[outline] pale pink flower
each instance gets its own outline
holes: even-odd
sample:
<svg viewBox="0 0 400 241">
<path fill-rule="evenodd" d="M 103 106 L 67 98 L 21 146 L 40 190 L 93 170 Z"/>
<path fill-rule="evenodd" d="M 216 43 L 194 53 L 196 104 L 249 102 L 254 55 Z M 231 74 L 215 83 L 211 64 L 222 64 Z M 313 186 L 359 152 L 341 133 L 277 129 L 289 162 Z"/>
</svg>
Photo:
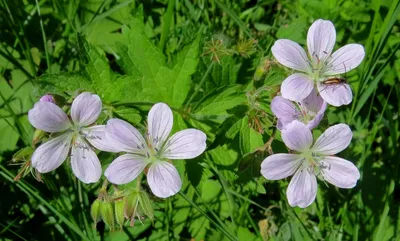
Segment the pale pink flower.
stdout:
<svg viewBox="0 0 400 241">
<path fill-rule="evenodd" d="M 165 103 L 158 103 L 153 106 L 149 112 L 148 117 L 148 133 L 143 137 L 138 130 L 128 123 L 122 120 L 116 119 L 111 119 L 107 122 L 106 129 L 106 136 L 112 145 L 121 152 L 125 152 L 129 153 L 120 156 L 112 162 L 105 172 L 105 175 L 110 182 L 116 184 L 125 184 L 130 182 L 136 178 L 148 167 L 147 181 L 153 193 L 157 196 L 162 198 L 166 198 L 175 194 L 180 190 L 182 183 L 178 171 L 169 161 L 171 159 L 191 159 L 196 157 L 203 153 L 206 148 L 206 136 L 202 131 L 195 129 L 188 129 L 180 131 L 169 137 L 173 124 L 173 115 L 171 109 Z"/>
<path fill-rule="evenodd" d="M 301 72 L 292 74 L 284 80 L 281 86 L 281 93 L 284 98 L 294 101 L 300 101 L 307 97 L 314 87 L 316 85 L 320 95 L 329 104 L 335 106 L 348 105 L 352 100 L 352 92 L 350 86 L 346 83 L 327 85 L 322 83 L 329 77 L 336 77 L 357 67 L 362 61 L 365 55 L 364 46 L 357 44 L 349 44 L 340 48 L 332 54 L 336 39 L 336 33 L 334 25 L 330 21 L 319 19 L 312 24 L 308 31 L 307 37 L 308 55 L 300 45 L 288 39 L 281 39 L 276 41 L 272 48 L 272 52 L 277 61 L 285 66 Z"/>
<path fill-rule="evenodd" d="M 340 188 L 353 188 L 360 177 L 360 173 L 353 163 L 334 155 L 344 150 L 349 144 L 352 138 L 352 133 L 350 128 L 345 124 L 337 124 L 327 129 L 317 140 L 313 145 L 313 135 L 308 127 L 304 124 L 296 120 L 292 122 L 281 132 L 283 141 L 289 149 L 293 150 L 294 153 L 288 154 L 274 154 L 267 157 L 261 164 L 261 173 L 266 179 L 273 180 L 278 180 L 289 177 L 294 174 L 288 186 L 287 193 L 288 202 L 292 207 L 297 206 L 304 208 L 310 205 L 315 199 L 317 191 L 317 177 L 334 185 Z"/>
<path fill-rule="evenodd" d="M 320 97 L 314 88 L 306 98 L 301 101 L 297 102 L 293 102 L 282 97 L 283 96 L 278 96 L 274 97 L 271 103 L 271 109 L 274 115 L 278 118 L 278 122 L 277 127 L 281 130 L 283 129 L 294 120 L 297 120 L 306 124 L 309 129 L 313 129 L 319 124 L 323 117 L 327 106 L 326 102 Z"/>
<path fill-rule="evenodd" d="M 32 155 L 32 167 L 41 173 L 46 173 L 54 170 L 61 165 L 70 153 L 72 170 L 76 177 L 85 183 L 92 183 L 98 181 L 102 173 L 102 169 L 98 158 L 92 147 L 93 146 L 100 150 L 109 151 L 114 151 L 108 144 L 104 134 L 104 125 L 89 126 L 97 120 L 102 110 L 102 103 L 99 96 L 86 92 L 76 97 L 71 106 L 71 113 L 72 123 L 69 119 L 66 113 L 59 107 L 52 102 L 44 101 L 37 102 L 28 114 L 29 122 L 36 128 L 46 132 L 53 133 L 50 140 L 39 146 Z"/>
</svg>

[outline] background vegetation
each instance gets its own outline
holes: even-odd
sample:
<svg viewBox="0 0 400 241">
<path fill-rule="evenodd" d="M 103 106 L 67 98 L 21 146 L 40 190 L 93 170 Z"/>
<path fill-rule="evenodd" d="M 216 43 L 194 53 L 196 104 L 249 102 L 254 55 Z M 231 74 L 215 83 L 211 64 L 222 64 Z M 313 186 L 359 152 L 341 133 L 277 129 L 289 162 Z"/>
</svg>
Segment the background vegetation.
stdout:
<svg viewBox="0 0 400 241">
<path fill-rule="evenodd" d="M 257 1 L 201 0 L 146 0 L 142 1 L 124 0 L 0 0 L 0 240 L 7 240 L 313 240 L 400 240 L 399 174 L 400 154 L 399 150 L 400 70 L 400 1 L 324 0 L 261 0 Z M 104 105 L 103 122 L 112 116 L 126 120 L 144 130 L 147 112 L 151 105 L 160 101 L 168 103 L 174 110 L 174 131 L 193 126 L 207 133 L 207 152 L 194 160 L 174 162 L 180 172 L 184 184 L 180 193 L 165 201 L 150 195 L 155 211 L 153 221 L 149 219 L 112 231 L 101 221 L 94 230 L 89 210 L 91 204 L 97 197 L 101 184 L 83 185 L 72 175 L 70 165 L 66 164 L 51 174 L 41 175 L 42 182 L 37 181 L 38 176 L 19 172 L 29 160 L 34 130 L 27 120 L 27 112 L 42 94 L 55 94 L 59 105 L 68 105 L 76 94 L 84 89 L 101 95 Z M 269 109 L 270 100 L 279 92 L 279 85 L 289 72 L 274 62 L 270 49 L 276 38 L 288 38 L 305 45 L 307 29 L 318 18 L 332 20 L 337 30 L 337 47 L 349 43 L 360 43 L 366 48 L 366 57 L 361 66 L 347 75 L 354 92 L 353 102 L 347 107 L 329 108 L 324 122 L 314 134 L 321 133 L 328 125 L 343 122 L 351 126 L 354 136 L 350 147 L 339 155 L 353 161 L 359 168 L 362 176 L 356 188 L 348 191 L 320 183 L 316 202 L 306 209 L 292 208 L 288 205 L 285 193 L 288 181 L 266 181 L 259 173 L 260 163 L 269 152 L 287 152 L 274 126 L 275 121 Z M 113 158 L 112 154 L 100 153 L 103 171 Z M 13 180 L 18 173 L 27 175 L 18 181 Z"/>
</svg>

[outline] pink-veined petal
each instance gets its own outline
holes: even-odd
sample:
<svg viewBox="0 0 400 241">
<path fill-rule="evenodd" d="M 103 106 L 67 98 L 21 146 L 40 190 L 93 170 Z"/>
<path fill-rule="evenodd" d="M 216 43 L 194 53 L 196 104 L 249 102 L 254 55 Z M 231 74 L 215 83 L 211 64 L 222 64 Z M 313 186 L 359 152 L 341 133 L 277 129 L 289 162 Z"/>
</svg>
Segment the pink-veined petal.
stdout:
<svg viewBox="0 0 400 241">
<path fill-rule="evenodd" d="M 206 148 L 206 141 L 207 137 L 202 131 L 195 129 L 186 129 L 176 133 L 168 139 L 163 149 L 162 156 L 169 159 L 190 159 L 194 158 L 198 156 L 204 152 Z"/>
<path fill-rule="evenodd" d="M 324 75 L 335 75 L 345 73 L 350 71 L 360 65 L 363 60 L 365 56 L 365 51 L 363 46 L 358 44 L 349 44 L 340 48 L 333 53 L 331 57 L 327 59 L 325 68 L 324 69 Z"/>
<path fill-rule="evenodd" d="M 283 119 L 285 123 L 286 122 L 290 122 L 295 119 L 297 118 L 297 117 L 300 113 L 296 108 L 296 107 L 291 101 L 286 99 L 281 96 L 277 96 L 272 99 L 271 104 L 271 110 L 275 116 L 279 119 Z"/>
<path fill-rule="evenodd" d="M 119 152 L 119 149 L 114 147 L 111 142 L 111 141 L 106 138 L 105 133 L 105 125 L 95 125 L 97 126 L 93 126 L 81 129 L 82 132 L 85 139 L 98 150 L 109 152 Z"/>
<path fill-rule="evenodd" d="M 352 188 L 356 186 L 357 181 L 360 177 L 359 171 L 355 165 L 351 162 L 347 160 L 338 157 L 332 156 L 326 156 L 321 162 L 325 168 L 322 170 L 322 174 L 325 180 L 334 185 L 340 188 Z"/>
<path fill-rule="evenodd" d="M 311 130 L 318 126 L 322 119 L 323 119 L 325 111 L 327 107 L 327 104 L 324 100 L 323 104 L 315 117 L 307 123 L 307 127 Z"/>
<path fill-rule="evenodd" d="M 71 117 L 74 123 L 81 126 L 86 126 L 91 124 L 95 122 L 98 118 L 101 112 L 102 108 L 102 103 L 99 96 L 88 92 L 84 92 L 77 96 L 73 102 L 71 108 Z"/>
<path fill-rule="evenodd" d="M 273 180 L 279 180 L 287 177 L 293 175 L 298 168 L 302 160 L 304 158 L 296 154 L 274 154 L 267 157 L 261 164 L 261 173 L 266 179 Z"/>
<path fill-rule="evenodd" d="M 130 182 L 138 177 L 140 173 L 142 173 L 145 168 L 148 164 L 148 163 L 143 157 L 131 154 L 126 154 L 121 156 L 120 156 L 113 161 L 106 170 L 104 174 L 109 181 L 114 184 L 125 184 Z"/>
<path fill-rule="evenodd" d="M 349 126 L 345 124 L 338 124 L 328 128 L 317 140 L 312 148 L 313 151 L 324 155 L 333 155 L 342 151 L 347 148 L 351 141 L 352 137 L 352 132 Z"/>
<path fill-rule="evenodd" d="M 126 152 L 140 154 L 145 154 L 147 151 L 147 146 L 146 142 L 143 137 L 137 129 L 127 122 L 119 119 L 113 118 L 115 119 L 110 119 L 107 123 L 105 130 L 106 139 L 107 139 L 112 147 L 113 148 L 121 152 Z"/>
<path fill-rule="evenodd" d="M 295 174 L 289 184 L 287 191 L 287 196 L 289 205 L 293 207 L 297 206 L 301 208 L 305 208 L 312 204 L 316 197 L 317 189 L 317 183 L 315 175 L 311 173 L 305 168 L 303 169 L 299 169 Z"/>
<path fill-rule="evenodd" d="M 28 118 L 31 124 L 36 128 L 50 133 L 59 132 L 66 130 L 71 127 L 71 123 L 66 114 L 60 107 L 51 102 L 37 102 L 34 106 L 28 113 Z"/>
<path fill-rule="evenodd" d="M 60 166 L 64 161 L 67 157 L 70 149 L 72 138 L 72 133 L 67 133 L 51 139 L 37 148 L 33 154 L 31 159 L 32 161 L 32 167 L 36 169 L 41 173 L 46 173 L 54 170 Z"/>
<path fill-rule="evenodd" d="M 148 137 L 154 148 L 160 150 L 164 143 L 167 139 L 171 131 L 173 124 L 173 115 L 171 110 L 167 104 L 163 103 L 158 103 L 153 106 L 149 112 L 148 117 Z"/>
<path fill-rule="evenodd" d="M 294 120 L 283 129 L 281 133 L 282 139 L 287 147 L 292 150 L 302 152 L 309 149 L 312 144 L 313 140 L 312 134 L 309 128 L 303 123 L 296 120 Z"/>
<path fill-rule="evenodd" d="M 324 103 L 324 99 L 320 96 L 316 88 L 313 88 L 313 89 L 307 97 L 300 102 L 301 106 L 307 110 L 312 112 L 315 113 L 319 112 L 322 107 Z"/>
<path fill-rule="evenodd" d="M 283 82 L 281 86 L 281 90 L 282 96 L 286 99 L 288 99 L 294 101 L 300 101 L 306 98 L 311 92 L 314 87 L 314 81 L 307 76 L 307 75 L 300 73 L 295 73 L 286 78 Z"/>
<path fill-rule="evenodd" d="M 180 177 L 178 172 L 173 165 L 165 161 L 162 161 L 151 164 L 147 176 L 147 181 L 153 193 L 158 197 L 162 198 L 166 198 L 174 195 L 180 190 L 182 185 Z"/>
<path fill-rule="evenodd" d="M 306 72 L 310 72 L 311 69 L 307 55 L 303 48 L 297 43 L 287 39 L 278 39 L 274 44 L 271 49 L 272 53 L 279 63 L 285 66 L 299 71 Z"/>
<path fill-rule="evenodd" d="M 96 154 L 90 146 L 81 137 L 77 137 L 74 142 L 72 146 L 71 157 L 71 162 L 72 170 L 75 176 L 84 183 L 94 183 L 96 182 L 101 178 L 102 170 L 100 162 Z"/>
<path fill-rule="evenodd" d="M 319 93 L 324 100 L 329 104 L 337 107 L 350 104 L 353 98 L 352 91 L 349 85 L 345 83 L 341 83 L 332 85 L 327 85 L 322 83 L 318 83 L 317 85 Z"/>
<path fill-rule="evenodd" d="M 331 21 L 319 19 L 318 18 L 311 26 L 308 31 L 307 37 L 307 41 L 308 51 L 312 59 L 314 64 L 316 64 L 320 62 L 324 62 L 331 54 L 335 44 L 336 38 L 336 31 L 334 26 Z"/>
</svg>

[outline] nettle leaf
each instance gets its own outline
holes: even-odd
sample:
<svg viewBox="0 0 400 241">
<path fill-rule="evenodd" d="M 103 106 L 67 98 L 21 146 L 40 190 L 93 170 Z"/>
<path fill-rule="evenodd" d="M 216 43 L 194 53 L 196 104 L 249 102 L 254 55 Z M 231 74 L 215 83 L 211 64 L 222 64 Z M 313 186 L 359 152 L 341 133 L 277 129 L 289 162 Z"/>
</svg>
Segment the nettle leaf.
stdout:
<svg viewBox="0 0 400 241">
<path fill-rule="evenodd" d="M 44 95 L 49 93 L 56 94 L 66 97 L 68 95 L 73 95 L 77 91 L 91 91 L 92 89 L 91 83 L 89 79 L 82 73 L 76 72 L 78 73 L 66 73 L 50 74 L 44 75 L 37 79 L 37 83 L 36 92 L 38 96 Z"/>
</svg>

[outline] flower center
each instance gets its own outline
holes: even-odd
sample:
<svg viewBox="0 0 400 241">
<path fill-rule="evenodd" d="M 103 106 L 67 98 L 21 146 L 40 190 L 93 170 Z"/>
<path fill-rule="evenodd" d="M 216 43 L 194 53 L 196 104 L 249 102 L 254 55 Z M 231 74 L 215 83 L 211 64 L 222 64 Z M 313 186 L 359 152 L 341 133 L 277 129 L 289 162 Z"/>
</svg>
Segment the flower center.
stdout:
<svg viewBox="0 0 400 241">
<path fill-rule="evenodd" d="M 319 154 L 315 153 L 310 150 L 306 151 L 304 151 L 301 155 L 304 159 L 302 165 L 304 169 L 305 169 L 311 174 L 318 176 L 326 170 L 330 170 L 332 165 L 328 164 L 327 164 L 322 161 L 320 161 L 324 158 Z"/>
</svg>

